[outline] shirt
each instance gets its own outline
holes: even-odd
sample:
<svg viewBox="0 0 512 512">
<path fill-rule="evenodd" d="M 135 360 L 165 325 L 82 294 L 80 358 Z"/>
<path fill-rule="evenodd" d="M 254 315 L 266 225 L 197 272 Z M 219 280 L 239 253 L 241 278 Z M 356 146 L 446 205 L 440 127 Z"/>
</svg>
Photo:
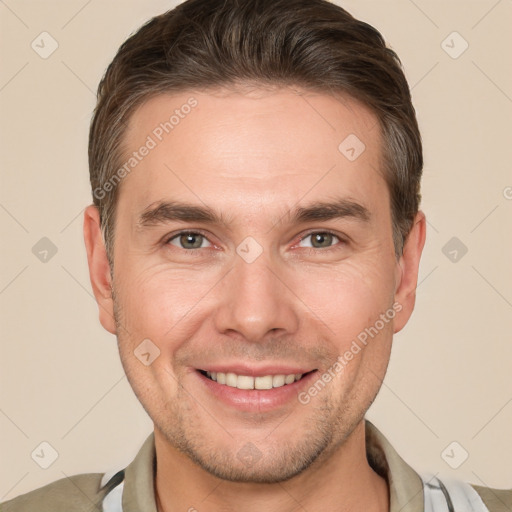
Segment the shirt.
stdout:
<svg viewBox="0 0 512 512">
<path fill-rule="evenodd" d="M 122 512 L 157 512 L 154 490 L 154 481 L 156 466 L 156 456 L 153 432 L 146 440 L 135 458 L 125 469 L 112 474 L 98 473 L 77 475 L 60 480 L 6 502 L 0 505 L 0 512 L 99 512 L 103 510 L 103 501 L 106 496 L 113 498 L 117 490 L 122 489 Z M 371 422 L 365 419 L 367 459 L 370 465 L 378 474 L 385 478 L 388 484 L 390 500 L 390 512 L 425 512 L 424 486 L 422 478 L 401 458 L 389 442 Z M 476 498 L 480 497 L 489 512 L 512 512 L 512 489 L 502 490 L 472 485 Z M 454 512 L 467 512 L 456 508 Z"/>
</svg>

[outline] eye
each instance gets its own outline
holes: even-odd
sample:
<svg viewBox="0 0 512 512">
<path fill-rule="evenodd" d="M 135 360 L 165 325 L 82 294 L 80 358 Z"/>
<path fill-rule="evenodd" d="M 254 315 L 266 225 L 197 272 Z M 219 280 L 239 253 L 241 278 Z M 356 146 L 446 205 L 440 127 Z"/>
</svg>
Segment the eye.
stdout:
<svg viewBox="0 0 512 512">
<path fill-rule="evenodd" d="M 333 234 L 329 232 L 314 232 L 307 235 L 299 241 L 299 246 L 303 247 L 318 248 L 318 249 L 325 248 L 329 248 L 336 244 L 336 243 L 340 242 L 340 238 Z M 303 244 L 304 242 L 309 240 L 309 243 Z"/>
<path fill-rule="evenodd" d="M 167 243 L 186 250 L 197 249 L 207 247 L 211 245 L 205 236 L 199 233 L 195 232 L 183 232 L 176 235 L 169 239 Z"/>
</svg>

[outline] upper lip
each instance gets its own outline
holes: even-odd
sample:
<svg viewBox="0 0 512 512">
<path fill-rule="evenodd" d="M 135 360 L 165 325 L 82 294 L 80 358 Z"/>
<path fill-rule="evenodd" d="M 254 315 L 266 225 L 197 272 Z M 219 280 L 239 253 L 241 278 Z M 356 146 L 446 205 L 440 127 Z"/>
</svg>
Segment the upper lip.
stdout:
<svg viewBox="0 0 512 512">
<path fill-rule="evenodd" d="M 241 364 L 233 364 L 229 365 L 225 364 L 212 364 L 197 367 L 198 370 L 220 373 L 233 373 L 237 375 L 251 376 L 253 377 L 275 375 L 305 374 L 315 369 L 314 368 L 301 366 L 284 365 L 267 365 L 258 367 Z"/>
</svg>

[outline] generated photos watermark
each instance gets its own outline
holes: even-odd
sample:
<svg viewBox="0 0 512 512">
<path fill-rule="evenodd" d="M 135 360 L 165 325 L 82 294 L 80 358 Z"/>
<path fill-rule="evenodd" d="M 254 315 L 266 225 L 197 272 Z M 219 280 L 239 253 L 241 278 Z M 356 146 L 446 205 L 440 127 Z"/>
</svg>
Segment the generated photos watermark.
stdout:
<svg viewBox="0 0 512 512">
<path fill-rule="evenodd" d="M 352 342 L 349 349 L 339 356 L 333 364 L 305 391 L 298 393 L 298 400 L 301 404 L 306 405 L 310 403 L 312 397 L 317 396 L 335 377 L 343 372 L 345 368 L 371 339 L 375 338 L 379 333 L 403 308 L 399 302 L 395 302 L 391 308 L 380 314 L 379 318 L 370 326 L 361 331 Z"/>
<path fill-rule="evenodd" d="M 172 132 L 189 113 L 198 105 L 198 100 L 191 96 L 187 101 L 178 108 L 174 110 L 173 114 L 165 121 L 158 124 L 146 138 L 145 142 L 140 146 L 138 150 L 132 152 L 131 156 L 124 163 L 101 187 L 97 187 L 93 192 L 94 197 L 99 200 L 103 199 L 108 193 L 112 192 L 121 181 L 154 149 L 162 142 L 167 135 Z"/>
</svg>

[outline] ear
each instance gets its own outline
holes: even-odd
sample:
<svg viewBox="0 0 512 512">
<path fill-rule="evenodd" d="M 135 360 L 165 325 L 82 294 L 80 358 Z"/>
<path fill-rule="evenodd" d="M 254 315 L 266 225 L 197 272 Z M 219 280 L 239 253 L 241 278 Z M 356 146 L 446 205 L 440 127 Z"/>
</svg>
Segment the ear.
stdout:
<svg viewBox="0 0 512 512">
<path fill-rule="evenodd" d="M 84 214 L 84 238 L 87 254 L 90 279 L 95 297 L 99 307 L 99 318 L 103 327 L 112 334 L 116 334 L 112 293 L 112 285 L 110 267 L 103 238 L 100 227 L 99 212 L 96 206 L 91 205 L 86 208 Z"/>
<path fill-rule="evenodd" d="M 405 242 L 402 255 L 397 263 L 397 274 L 395 294 L 395 301 L 401 305 L 401 310 L 397 312 L 394 321 L 394 332 L 397 333 L 405 326 L 413 311 L 415 304 L 419 265 L 426 237 L 426 219 L 424 213 L 419 211 L 414 220 L 413 225 Z"/>
</svg>

